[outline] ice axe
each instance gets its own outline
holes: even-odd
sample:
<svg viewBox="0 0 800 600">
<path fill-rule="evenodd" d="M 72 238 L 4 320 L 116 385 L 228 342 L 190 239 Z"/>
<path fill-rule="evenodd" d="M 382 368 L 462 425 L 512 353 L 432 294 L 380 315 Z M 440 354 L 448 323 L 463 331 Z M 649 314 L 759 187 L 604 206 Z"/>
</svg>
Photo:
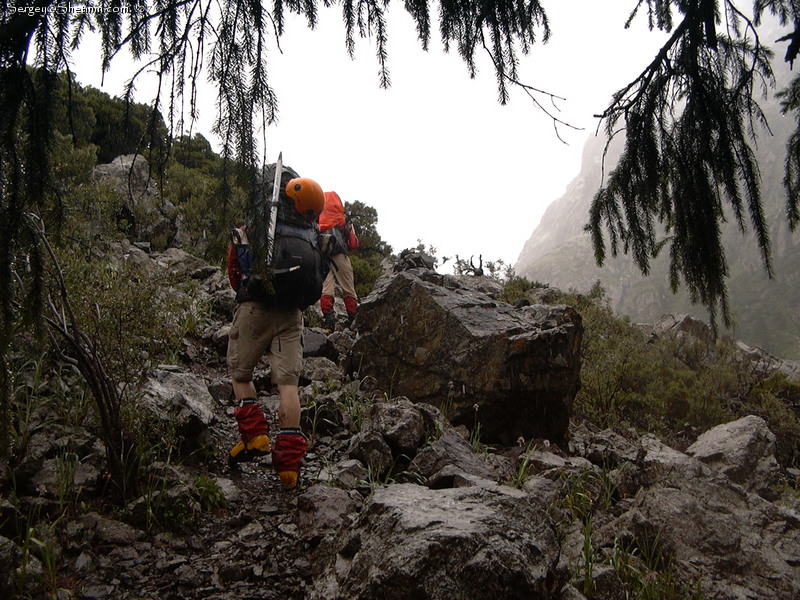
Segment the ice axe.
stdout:
<svg viewBox="0 0 800 600">
<path fill-rule="evenodd" d="M 272 267 L 276 226 L 277 222 L 277 215 L 280 199 L 281 183 L 283 167 L 282 164 L 282 152 L 279 152 L 275 167 L 272 193 L 271 197 L 269 218 L 268 225 L 267 250 L 266 263 L 268 267 Z"/>
</svg>

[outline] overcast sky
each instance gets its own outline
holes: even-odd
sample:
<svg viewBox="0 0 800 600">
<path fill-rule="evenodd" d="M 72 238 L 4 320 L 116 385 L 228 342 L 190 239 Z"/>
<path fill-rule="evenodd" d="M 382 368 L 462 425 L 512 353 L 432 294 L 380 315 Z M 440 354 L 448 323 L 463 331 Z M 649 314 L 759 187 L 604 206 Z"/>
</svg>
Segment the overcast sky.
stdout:
<svg viewBox="0 0 800 600">
<path fill-rule="evenodd" d="M 420 241 L 437 248 L 438 256 L 485 257 L 513 264 L 549 204 L 560 197 L 579 169 L 582 146 L 598 125 L 593 115 L 604 109 L 611 94 L 635 77 L 651 59 L 664 36 L 649 32 L 641 16 L 628 31 L 623 26 L 633 2 L 583 0 L 545 2 L 552 29 L 551 42 L 537 46 L 521 61 L 521 80 L 565 98 L 558 104 L 559 116 L 583 130 L 560 127 L 561 142 L 548 118 L 520 91 L 513 91 L 509 105 L 499 105 L 494 75 L 486 60 L 480 56 L 478 77 L 470 81 L 465 64 L 455 53 L 445 54 L 437 37 L 427 53 L 420 49 L 412 22 L 398 2 L 392 3 L 389 14 L 389 63 L 392 85 L 389 90 L 379 89 L 377 60 L 371 40 L 359 40 L 354 61 L 347 56 L 339 7 L 320 10 L 320 27 L 310 32 L 302 20 L 290 19 L 279 50 L 271 49 L 269 81 L 279 96 L 279 122 L 268 129 L 266 156 L 272 162 L 281 150 L 285 161 L 301 174 L 318 180 L 325 190 L 336 190 L 344 200 L 359 200 L 378 209 L 378 232 L 397 252 Z M 117 96 L 132 70 L 124 60 L 114 63 L 101 86 L 98 46 L 86 42 L 76 55 L 78 80 Z M 210 86 L 200 94 L 201 114 L 195 129 L 219 147 L 211 132 L 216 92 Z M 152 95 L 143 83 L 137 101 L 149 103 Z"/>
</svg>

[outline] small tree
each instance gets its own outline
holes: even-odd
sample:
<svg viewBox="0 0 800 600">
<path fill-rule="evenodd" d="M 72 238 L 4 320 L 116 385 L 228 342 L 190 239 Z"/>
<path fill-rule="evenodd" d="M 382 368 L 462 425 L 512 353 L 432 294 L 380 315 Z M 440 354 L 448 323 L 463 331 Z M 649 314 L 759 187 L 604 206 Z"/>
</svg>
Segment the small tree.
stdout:
<svg viewBox="0 0 800 600">
<path fill-rule="evenodd" d="M 345 202 L 344 209 L 355 227 L 359 240 L 359 248 L 351 252 L 350 257 L 354 272 L 356 291 L 359 297 L 364 297 L 371 291 L 377 278 L 382 274 L 382 261 L 390 255 L 393 249 L 381 237 L 377 230 L 378 214 L 376 209 L 367 205 L 360 201 L 352 202 Z"/>
</svg>

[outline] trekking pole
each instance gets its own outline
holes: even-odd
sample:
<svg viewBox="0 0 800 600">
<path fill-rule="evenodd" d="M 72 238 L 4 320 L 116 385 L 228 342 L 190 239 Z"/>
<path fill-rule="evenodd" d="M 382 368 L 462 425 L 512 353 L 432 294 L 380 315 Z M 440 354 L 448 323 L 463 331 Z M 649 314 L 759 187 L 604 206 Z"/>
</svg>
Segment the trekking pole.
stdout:
<svg viewBox="0 0 800 600">
<path fill-rule="evenodd" d="M 275 235 L 277 220 L 277 214 L 280 198 L 280 187 L 282 176 L 282 152 L 279 153 L 275 167 L 272 195 L 270 206 L 270 211 L 268 227 L 267 250 L 266 263 L 268 268 L 272 266 L 274 247 Z"/>
</svg>

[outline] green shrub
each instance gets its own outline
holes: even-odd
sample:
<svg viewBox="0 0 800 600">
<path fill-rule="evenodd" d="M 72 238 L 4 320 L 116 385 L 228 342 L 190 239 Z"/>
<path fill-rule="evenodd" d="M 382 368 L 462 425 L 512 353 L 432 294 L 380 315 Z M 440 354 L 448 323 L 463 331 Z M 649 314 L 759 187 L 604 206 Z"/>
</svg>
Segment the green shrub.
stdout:
<svg viewBox="0 0 800 600">
<path fill-rule="evenodd" d="M 504 281 L 504 285 L 500 295 L 499 299 L 505 302 L 512 304 L 524 298 L 529 290 L 546 287 L 546 286 L 538 281 L 533 282 L 522 276 L 516 275 L 513 270 L 509 270 Z"/>
<path fill-rule="evenodd" d="M 736 345 L 731 339 L 720 339 L 710 345 L 690 337 L 665 336 L 650 338 L 641 328 L 614 314 L 602 288 L 596 287 L 588 295 L 564 294 L 560 301 L 575 307 L 582 315 L 584 327 L 581 385 L 573 406 L 575 416 L 603 427 L 633 427 L 641 431 L 651 432 L 667 439 L 678 435 L 688 426 L 700 431 L 753 413 L 763 417 L 778 438 L 778 460 L 785 465 L 798 464 L 800 453 L 800 385 L 790 383 L 783 375 L 766 376 L 762 369 L 736 358 Z"/>
<path fill-rule="evenodd" d="M 123 259 L 105 258 L 100 259 L 85 255 L 76 248 L 68 247 L 59 252 L 64 276 L 78 324 L 90 339 L 93 346 L 104 359 L 108 375 L 119 384 L 129 386 L 138 383 L 151 367 L 176 354 L 179 349 L 185 332 L 181 326 L 189 323 L 184 315 L 198 308 L 193 304 L 195 282 L 187 282 L 166 272 L 147 271 Z"/>
</svg>

